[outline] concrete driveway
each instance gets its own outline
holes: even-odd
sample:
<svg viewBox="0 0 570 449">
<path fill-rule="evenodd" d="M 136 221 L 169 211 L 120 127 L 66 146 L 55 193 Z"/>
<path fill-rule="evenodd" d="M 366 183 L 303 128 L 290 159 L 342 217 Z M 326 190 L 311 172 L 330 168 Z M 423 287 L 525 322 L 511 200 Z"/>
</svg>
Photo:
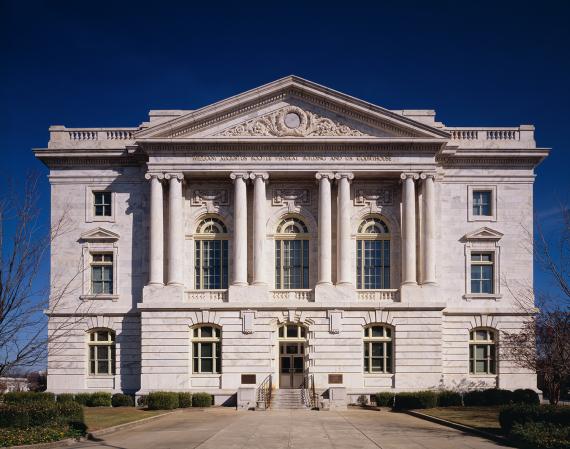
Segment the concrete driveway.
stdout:
<svg viewBox="0 0 570 449">
<path fill-rule="evenodd" d="M 238 411 L 224 408 L 213 408 L 204 410 L 194 409 L 184 410 L 136 428 L 117 432 L 103 437 L 98 441 L 92 441 L 76 444 L 72 448 L 155 449 L 278 449 L 284 448 L 313 449 L 373 449 L 377 448 L 386 449 L 488 449 L 504 447 L 494 442 L 403 414 L 385 411 L 353 410 L 339 412 L 313 411 L 276 411 L 262 412 Z"/>
</svg>

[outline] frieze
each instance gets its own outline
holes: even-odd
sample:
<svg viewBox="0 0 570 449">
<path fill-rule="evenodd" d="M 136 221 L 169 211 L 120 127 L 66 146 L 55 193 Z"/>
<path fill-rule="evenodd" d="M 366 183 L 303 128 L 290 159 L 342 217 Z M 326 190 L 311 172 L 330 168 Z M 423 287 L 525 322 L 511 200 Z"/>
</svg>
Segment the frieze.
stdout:
<svg viewBox="0 0 570 449">
<path fill-rule="evenodd" d="M 251 136 L 282 137 L 341 136 L 357 137 L 370 136 L 361 131 L 353 128 L 345 124 L 319 115 L 313 112 L 304 110 L 296 106 L 288 106 L 268 115 L 256 118 L 228 129 L 219 134 L 220 136 L 233 137 Z"/>
</svg>

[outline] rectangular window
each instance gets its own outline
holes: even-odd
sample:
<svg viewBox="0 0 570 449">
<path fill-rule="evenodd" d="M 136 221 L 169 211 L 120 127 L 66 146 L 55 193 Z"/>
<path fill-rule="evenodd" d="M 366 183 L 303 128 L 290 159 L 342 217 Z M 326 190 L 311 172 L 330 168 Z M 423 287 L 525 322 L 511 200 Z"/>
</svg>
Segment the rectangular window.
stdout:
<svg viewBox="0 0 570 449">
<path fill-rule="evenodd" d="M 91 290 L 92 294 L 113 294 L 113 253 L 97 253 L 92 254 L 91 273 Z"/>
<path fill-rule="evenodd" d="M 110 192 L 101 191 L 97 192 L 93 192 L 94 216 L 108 217 L 112 216 L 112 193 Z"/>
<path fill-rule="evenodd" d="M 491 216 L 492 214 L 491 202 L 492 192 L 488 190 L 473 190 L 473 216 Z"/>
<path fill-rule="evenodd" d="M 228 269 L 228 240 L 196 240 L 195 251 L 196 289 L 224 289 L 228 288 L 228 279 L 227 275 Z"/>
<path fill-rule="evenodd" d="M 474 294 L 480 293 L 487 294 L 494 294 L 494 257 L 493 253 L 487 252 L 471 252 L 471 293 Z"/>
<path fill-rule="evenodd" d="M 496 374 L 495 363 L 495 346 L 492 344 L 470 344 L 470 374 Z"/>
<path fill-rule="evenodd" d="M 309 240 L 275 240 L 275 246 L 276 255 L 275 260 L 276 264 L 275 268 L 276 272 L 276 288 L 281 289 L 309 289 Z"/>
<path fill-rule="evenodd" d="M 390 289 L 390 240 L 357 240 L 357 289 Z"/>
</svg>

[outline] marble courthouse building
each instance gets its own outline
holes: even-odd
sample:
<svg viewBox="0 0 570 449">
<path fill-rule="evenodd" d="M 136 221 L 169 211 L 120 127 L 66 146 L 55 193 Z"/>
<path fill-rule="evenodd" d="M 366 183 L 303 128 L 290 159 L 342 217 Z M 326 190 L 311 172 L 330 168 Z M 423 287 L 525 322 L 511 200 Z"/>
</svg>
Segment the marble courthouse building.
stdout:
<svg viewBox="0 0 570 449">
<path fill-rule="evenodd" d="M 270 376 L 275 389 L 297 388 L 309 375 L 319 391 L 341 387 L 352 399 L 360 394 L 433 388 L 536 387 L 536 374 L 517 368 L 500 356 L 501 333 L 518 328 L 523 318 L 507 285 L 532 283 L 533 271 L 527 231 L 532 230 L 534 169 L 549 153 L 535 144 L 533 126 L 501 127 L 451 127 L 437 121 L 433 110 L 388 110 L 294 76 L 290 76 L 196 110 L 150 110 L 148 121 L 131 128 L 74 128 L 51 126 L 48 146 L 34 152 L 50 169 L 52 221 L 68 213 L 73 229 L 52 244 L 51 275 L 54 283 L 71 278 L 69 294 L 48 312 L 50 333 L 58 337 L 49 345 L 48 388 L 52 391 L 121 391 L 142 394 L 155 390 L 212 392 L 220 404 L 244 387 L 255 388 Z"/>
</svg>

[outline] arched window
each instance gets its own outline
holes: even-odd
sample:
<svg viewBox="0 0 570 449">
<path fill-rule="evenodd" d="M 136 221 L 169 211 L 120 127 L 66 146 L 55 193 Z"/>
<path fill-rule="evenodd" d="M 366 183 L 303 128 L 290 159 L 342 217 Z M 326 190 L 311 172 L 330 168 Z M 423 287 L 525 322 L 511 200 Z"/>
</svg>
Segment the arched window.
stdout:
<svg viewBox="0 0 570 449">
<path fill-rule="evenodd" d="M 470 331 L 469 344 L 470 370 L 470 374 L 496 374 L 496 332 L 491 329 L 479 328 Z"/>
<path fill-rule="evenodd" d="M 279 326 L 278 336 L 280 340 L 302 340 L 306 339 L 306 329 L 303 325 L 290 323 Z"/>
<path fill-rule="evenodd" d="M 372 325 L 364 329 L 364 373 L 393 373 L 393 333 L 391 327 L 384 325 Z"/>
<path fill-rule="evenodd" d="M 295 217 L 290 217 L 282 220 L 278 225 L 275 240 L 275 287 L 278 289 L 309 289 L 309 245 L 308 230 L 305 224 L 299 219 Z"/>
<path fill-rule="evenodd" d="M 389 229 L 385 222 L 379 218 L 375 217 L 371 217 L 362 221 L 358 229 L 357 242 L 357 289 L 390 289 L 390 234 Z"/>
<path fill-rule="evenodd" d="M 227 229 L 224 223 L 219 219 L 215 217 L 207 217 L 200 222 L 197 228 L 195 236 L 195 289 L 224 289 L 228 288 L 228 238 Z"/>
<path fill-rule="evenodd" d="M 202 325 L 194 328 L 192 332 L 192 347 L 193 369 L 193 373 L 221 373 L 221 329 L 215 326 L 209 325 Z"/>
<path fill-rule="evenodd" d="M 89 331 L 88 349 L 89 355 L 89 375 L 93 376 L 110 375 L 114 375 L 115 373 L 116 358 L 115 341 L 115 333 L 109 329 L 97 329 Z"/>
</svg>

